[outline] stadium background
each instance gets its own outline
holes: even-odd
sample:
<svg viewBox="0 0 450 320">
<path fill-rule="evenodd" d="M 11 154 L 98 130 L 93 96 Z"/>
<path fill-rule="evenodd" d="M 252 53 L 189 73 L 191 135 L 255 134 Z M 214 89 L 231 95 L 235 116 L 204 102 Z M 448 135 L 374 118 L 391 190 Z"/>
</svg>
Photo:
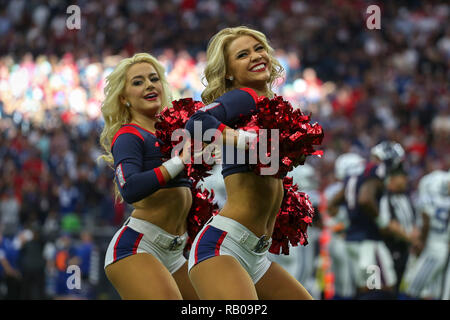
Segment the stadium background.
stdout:
<svg viewBox="0 0 450 320">
<path fill-rule="evenodd" d="M 98 141 L 102 127 L 101 106 L 105 77 L 121 58 L 140 52 L 150 52 L 165 65 L 175 98 L 190 97 L 200 100 L 206 45 L 211 36 L 223 27 L 245 25 L 258 29 L 266 34 L 286 72 L 276 91 L 304 111 L 312 113 L 312 119 L 323 126 L 326 135 L 321 148 L 326 152 L 323 158 L 307 160 L 315 168 L 321 191 L 334 181 L 334 160 L 344 152 L 356 152 L 367 157 L 372 146 L 386 137 L 400 142 L 405 149 L 411 196 L 415 195 L 419 178 L 434 169 L 449 169 L 450 94 L 448 89 L 450 54 L 450 6 L 444 1 L 353 1 L 341 0 L 317 1 L 157 0 L 58 1 L 0 0 L 0 241 L 18 241 L 23 243 L 21 251 L 10 252 L 11 263 L 19 273 L 8 279 L 0 266 L 0 299 L 15 297 L 20 299 L 63 298 L 118 299 L 103 272 L 104 253 L 110 238 L 130 212 L 130 207 L 114 202 L 111 170 L 95 160 L 102 153 Z M 66 267 L 78 263 L 83 279 L 81 290 L 68 290 Z M 381 9 L 381 30 L 368 30 L 366 7 L 376 3 Z M 74 3 L 81 8 L 81 29 L 68 30 L 66 8 Z"/>
</svg>

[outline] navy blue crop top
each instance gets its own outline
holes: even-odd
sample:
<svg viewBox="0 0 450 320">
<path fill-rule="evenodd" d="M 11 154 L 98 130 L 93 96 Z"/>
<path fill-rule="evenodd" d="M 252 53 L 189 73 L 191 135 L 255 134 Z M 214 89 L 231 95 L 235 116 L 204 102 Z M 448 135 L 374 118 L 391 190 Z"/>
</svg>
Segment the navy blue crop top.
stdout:
<svg viewBox="0 0 450 320">
<path fill-rule="evenodd" d="M 246 116 L 254 114 L 256 110 L 257 93 L 252 89 L 248 88 L 235 89 L 224 94 L 212 103 L 204 107 L 191 116 L 185 127 L 192 137 L 194 137 L 194 122 L 200 121 L 203 135 L 207 129 L 215 129 L 222 133 L 226 125 L 227 126 L 235 129 L 234 126 L 241 116 Z M 251 171 L 248 164 L 237 164 L 237 160 L 238 152 L 236 147 L 228 146 L 224 145 L 222 152 L 223 157 L 222 172 L 223 177 L 236 173 L 247 172 Z M 234 151 L 232 155 L 228 152 L 230 147 Z M 248 162 L 248 152 L 246 152 L 246 163 Z"/>
<path fill-rule="evenodd" d="M 116 182 L 122 196 L 127 203 L 133 203 L 143 199 L 161 188 L 186 187 L 190 188 L 192 184 L 183 171 L 176 177 L 166 182 L 160 168 L 164 160 L 159 146 L 164 143 L 153 134 L 153 133 L 135 124 L 125 124 L 118 130 L 113 139 L 111 146 L 111 151 L 114 159 L 114 163 Z"/>
</svg>

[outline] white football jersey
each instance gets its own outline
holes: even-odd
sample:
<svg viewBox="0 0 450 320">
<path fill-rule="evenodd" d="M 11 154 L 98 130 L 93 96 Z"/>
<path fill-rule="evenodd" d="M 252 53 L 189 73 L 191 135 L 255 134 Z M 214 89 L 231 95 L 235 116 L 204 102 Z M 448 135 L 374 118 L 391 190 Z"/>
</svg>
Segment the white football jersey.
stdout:
<svg viewBox="0 0 450 320">
<path fill-rule="evenodd" d="M 449 216 L 450 206 L 450 197 L 440 197 L 436 196 L 438 197 L 429 198 L 425 204 L 424 202 L 423 212 L 430 217 L 430 227 L 428 237 L 427 244 L 432 244 L 438 242 L 443 244 L 447 244 L 450 240 Z"/>
</svg>

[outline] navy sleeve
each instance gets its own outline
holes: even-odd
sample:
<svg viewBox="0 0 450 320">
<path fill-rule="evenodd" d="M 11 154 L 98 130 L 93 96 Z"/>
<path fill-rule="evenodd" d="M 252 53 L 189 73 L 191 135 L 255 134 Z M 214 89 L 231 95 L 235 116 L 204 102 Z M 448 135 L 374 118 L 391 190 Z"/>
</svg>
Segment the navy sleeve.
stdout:
<svg viewBox="0 0 450 320">
<path fill-rule="evenodd" d="M 376 164 L 371 162 L 366 165 L 366 167 L 364 171 L 364 177 L 367 179 L 373 179 L 371 178 L 379 179 L 383 179 L 386 175 L 386 167 L 383 163 L 379 164 Z"/>
<path fill-rule="evenodd" d="M 221 133 L 226 126 L 232 126 L 242 116 L 247 116 L 253 114 L 256 110 L 256 100 L 257 96 L 253 89 L 246 88 L 241 88 L 230 91 L 221 96 L 212 103 L 199 110 L 190 117 L 185 127 L 191 135 L 191 137 L 194 137 L 194 123 L 197 122 L 201 125 L 202 136 L 209 129 L 218 129 Z"/>
<path fill-rule="evenodd" d="M 131 133 L 123 133 L 117 137 L 112 148 L 112 153 L 114 158 L 114 162 L 116 182 L 123 199 L 130 204 L 143 199 L 156 191 L 166 183 L 159 167 L 151 170 L 143 171 L 144 141 L 139 137 Z"/>
</svg>

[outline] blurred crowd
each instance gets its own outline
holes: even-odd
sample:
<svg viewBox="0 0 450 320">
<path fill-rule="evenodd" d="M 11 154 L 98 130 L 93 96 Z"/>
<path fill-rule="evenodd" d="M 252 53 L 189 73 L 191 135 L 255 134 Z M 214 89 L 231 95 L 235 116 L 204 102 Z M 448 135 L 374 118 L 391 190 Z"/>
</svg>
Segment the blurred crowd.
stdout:
<svg viewBox="0 0 450 320">
<path fill-rule="evenodd" d="M 326 135 L 322 145 L 325 157 L 308 159 L 308 163 L 314 167 L 321 191 L 334 182 L 334 162 L 341 153 L 354 152 L 367 157 L 372 146 L 384 139 L 396 140 L 405 148 L 410 192 L 415 192 L 420 177 L 436 169 L 448 170 L 450 166 L 450 93 L 449 89 L 450 67 L 450 5 L 444 1 L 378 1 L 381 11 L 381 30 L 368 30 L 365 23 L 367 6 L 374 3 L 361 0 L 300 1 L 286 0 L 225 1 L 205 0 L 126 0 L 77 1 L 81 11 L 81 29 L 72 31 L 66 27 L 68 1 L 0 0 L 0 262 L 0 298 L 61 298 L 73 295 L 77 290 L 67 291 L 67 265 L 79 264 L 86 290 L 75 295 L 80 298 L 116 298 L 109 287 L 102 270 L 105 246 L 130 210 L 129 206 L 115 202 L 113 193 L 112 170 L 96 159 L 102 153 L 98 140 L 102 127 L 101 108 L 105 78 L 120 60 L 137 52 L 148 52 L 158 57 L 165 67 L 175 98 L 192 97 L 198 101 L 204 87 L 202 75 L 205 64 L 205 51 L 209 38 L 221 28 L 245 24 L 265 33 L 286 72 L 275 91 L 300 108 L 323 126 Z"/>
</svg>

